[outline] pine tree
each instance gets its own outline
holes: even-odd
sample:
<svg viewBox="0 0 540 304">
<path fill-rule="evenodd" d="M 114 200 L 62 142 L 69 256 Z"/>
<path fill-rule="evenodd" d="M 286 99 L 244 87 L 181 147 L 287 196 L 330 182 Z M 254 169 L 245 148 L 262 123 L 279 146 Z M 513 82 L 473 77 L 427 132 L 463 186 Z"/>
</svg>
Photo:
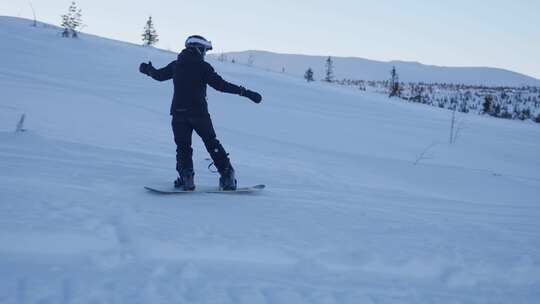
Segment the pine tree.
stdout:
<svg viewBox="0 0 540 304">
<path fill-rule="evenodd" d="M 333 65 L 333 61 L 331 57 L 329 56 L 326 60 L 326 74 L 324 80 L 324 81 L 328 82 L 332 82 L 334 78 Z"/>
<path fill-rule="evenodd" d="M 68 37 L 71 35 L 72 38 L 77 38 L 78 36 L 77 30 L 82 26 L 82 10 L 78 8 L 75 2 L 72 2 L 68 9 L 68 13 L 61 16 L 62 18 L 61 26 L 63 27 L 62 36 L 64 37 Z"/>
<path fill-rule="evenodd" d="M 391 71 L 391 77 L 389 85 L 389 97 L 400 96 L 401 94 L 401 89 L 399 81 L 399 77 L 396 70 L 395 66 L 394 66 Z"/>
<path fill-rule="evenodd" d="M 491 109 L 493 97 L 489 95 L 487 96 L 485 96 L 483 106 L 483 113 L 484 113 L 488 114 L 491 113 Z"/>
<path fill-rule="evenodd" d="M 494 113 L 493 112 L 492 116 L 499 117 L 500 117 L 501 113 L 501 106 L 500 104 L 496 104 L 495 106 Z"/>
<path fill-rule="evenodd" d="M 226 62 L 227 60 L 227 55 L 224 53 L 220 53 L 219 58 L 218 56 L 218 61 L 222 62 Z"/>
<path fill-rule="evenodd" d="M 314 81 L 314 73 L 312 69 L 310 68 L 307 69 L 309 70 L 306 70 L 304 77 L 305 78 L 307 82 L 311 82 Z"/>
<path fill-rule="evenodd" d="M 145 26 L 144 31 L 142 35 L 143 45 L 148 46 L 153 46 L 159 41 L 157 32 L 156 31 L 153 24 L 152 18 L 150 15 Z"/>
<path fill-rule="evenodd" d="M 521 118 L 523 120 L 530 119 L 531 117 L 531 112 L 530 108 L 526 108 L 528 109 L 522 109 Z"/>
</svg>

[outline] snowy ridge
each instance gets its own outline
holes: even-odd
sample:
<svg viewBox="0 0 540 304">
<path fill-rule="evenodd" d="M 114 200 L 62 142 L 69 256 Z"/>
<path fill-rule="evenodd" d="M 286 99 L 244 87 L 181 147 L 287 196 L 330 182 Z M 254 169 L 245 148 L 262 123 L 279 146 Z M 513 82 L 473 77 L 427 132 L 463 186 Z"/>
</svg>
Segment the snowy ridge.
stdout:
<svg viewBox="0 0 540 304">
<path fill-rule="evenodd" d="M 540 80 L 526 75 L 503 69 L 486 67 L 450 67 L 426 65 L 417 62 L 395 61 L 385 62 L 365 59 L 361 58 L 333 57 L 336 79 L 371 80 L 377 81 L 388 80 L 391 69 L 395 66 L 402 82 L 444 83 L 491 86 L 512 86 L 516 87 L 527 86 L 540 86 Z M 303 76 L 306 70 L 311 67 L 315 73 L 315 79 L 324 79 L 326 56 L 317 56 L 275 53 L 263 51 L 225 52 L 224 55 L 228 61 L 234 60 L 241 64 L 247 64 L 251 58 L 253 66 L 279 72 L 284 68 L 286 73 L 298 76 Z M 216 59 L 221 55 L 213 55 Z"/>
<path fill-rule="evenodd" d="M 269 188 L 255 196 L 192 195 L 188 197 L 149 195 L 142 186 L 174 180 L 174 149 L 168 112 L 172 89 L 171 83 L 158 83 L 137 72 L 138 63 L 149 60 L 159 67 L 175 59 L 175 54 L 82 34 L 78 40 L 60 38 L 56 28 L 31 27 L 28 20 L 0 17 L 0 56 L 10 59 L 0 66 L 0 277 L 0 303 L 536 303 L 540 288 L 540 129 L 538 125 L 469 115 L 458 115 L 463 124 L 455 144 L 447 145 L 450 112 L 417 104 L 398 103 L 378 95 L 320 83 L 306 84 L 302 79 L 239 65 L 209 61 L 224 78 L 261 92 L 264 99 L 260 106 L 238 96 L 220 94 L 209 89 L 209 105 L 220 140 L 229 151 L 241 184 L 265 183 Z M 201 141 L 194 136 L 196 183 L 203 185 L 217 184 L 217 176 L 206 171 L 207 155 Z M 26 133 L 13 133 L 16 123 L 24 112 Z"/>
</svg>

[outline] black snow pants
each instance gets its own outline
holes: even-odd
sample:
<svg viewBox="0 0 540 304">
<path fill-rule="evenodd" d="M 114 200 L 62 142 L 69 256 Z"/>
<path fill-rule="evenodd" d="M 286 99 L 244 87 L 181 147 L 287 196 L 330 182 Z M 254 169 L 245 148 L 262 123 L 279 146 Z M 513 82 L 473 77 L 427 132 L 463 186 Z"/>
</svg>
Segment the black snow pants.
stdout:
<svg viewBox="0 0 540 304">
<path fill-rule="evenodd" d="M 177 147 L 176 161 L 177 159 L 176 169 L 180 175 L 183 169 L 193 169 L 193 162 L 192 157 L 193 151 L 191 146 L 192 144 L 192 132 L 194 131 L 200 136 L 216 167 L 220 173 L 230 166 L 230 162 L 228 155 L 219 141 L 216 137 L 216 134 L 209 114 L 201 114 L 203 115 L 191 116 L 182 116 L 184 115 L 173 116 L 172 123 L 174 138 Z"/>
</svg>

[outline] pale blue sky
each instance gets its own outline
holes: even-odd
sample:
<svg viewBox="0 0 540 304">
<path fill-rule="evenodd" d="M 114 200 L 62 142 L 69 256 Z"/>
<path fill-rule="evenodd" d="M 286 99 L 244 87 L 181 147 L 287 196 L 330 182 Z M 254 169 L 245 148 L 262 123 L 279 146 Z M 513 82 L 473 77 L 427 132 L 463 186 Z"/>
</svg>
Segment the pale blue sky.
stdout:
<svg viewBox="0 0 540 304">
<path fill-rule="evenodd" d="M 398 60 L 417 61 L 428 64 L 455 66 L 489 66 L 505 68 L 540 78 L 540 0 L 478 0 L 474 1 L 458 0 L 448 1 L 426 0 L 405 1 L 345 0 L 324 1 L 318 0 L 276 0 L 272 1 L 252 0 L 207 1 L 179 0 L 129 1 L 125 0 L 78 0 L 78 4 L 83 10 L 84 31 L 102 36 L 140 43 L 140 35 L 147 17 L 152 14 L 160 39 L 158 47 L 175 50 L 180 50 L 187 35 L 199 33 L 213 41 L 216 52 L 256 49 L 288 53 L 360 57 L 379 60 Z M 69 5 L 71 0 L 31 0 L 39 20 L 56 24 Z M 28 0 L 0 0 L 0 15 L 18 16 L 32 18 Z"/>
</svg>

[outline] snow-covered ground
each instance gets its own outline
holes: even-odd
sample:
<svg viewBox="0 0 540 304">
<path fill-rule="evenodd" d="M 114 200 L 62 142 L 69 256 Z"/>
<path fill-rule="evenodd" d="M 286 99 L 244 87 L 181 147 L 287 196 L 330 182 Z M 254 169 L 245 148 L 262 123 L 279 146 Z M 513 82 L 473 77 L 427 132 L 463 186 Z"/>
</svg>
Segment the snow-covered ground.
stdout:
<svg viewBox="0 0 540 304">
<path fill-rule="evenodd" d="M 337 80 L 345 79 L 362 80 L 368 81 L 372 80 L 381 81 L 389 80 L 391 70 L 395 66 L 401 81 L 408 82 L 439 83 L 497 86 L 512 86 L 516 87 L 527 86 L 540 86 L 540 80 L 530 76 L 504 69 L 487 67 L 451 67 L 427 65 L 418 62 L 396 61 L 380 61 L 351 57 L 333 57 L 334 75 Z M 230 61 L 234 60 L 238 64 L 250 64 L 257 68 L 299 76 L 303 76 L 308 68 L 312 68 L 315 79 L 321 80 L 325 77 L 327 56 L 316 56 L 296 54 L 284 54 L 256 50 L 252 51 L 234 52 L 210 55 L 214 58 Z"/>
<path fill-rule="evenodd" d="M 139 62 L 151 59 L 156 67 L 174 60 L 176 54 L 86 35 L 77 40 L 60 38 L 56 28 L 30 27 L 30 21 L 0 16 L 0 218 L 0 303 L 538 303 L 540 296 L 540 130 L 536 124 L 465 115 L 456 143 L 448 145 L 450 111 L 389 100 L 379 95 L 321 83 L 306 84 L 303 79 L 227 63 L 210 61 L 224 78 L 261 92 L 265 99 L 259 106 L 241 97 L 209 91 L 209 103 L 219 138 L 231 154 L 241 185 L 264 183 L 269 187 L 258 195 L 193 194 L 170 196 L 153 195 L 143 190 L 143 185 L 170 182 L 175 178 L 173 141 L 168 112 L 173 84 L 156 82 L 137 72 Z M 207 154 L 199 138 L 194 139 L 197 184 L 217 184 L 217 176 L 206 170 Z M 24 112 L 26 133 L 14 133 L 16 123 Z"/>
</svg>

